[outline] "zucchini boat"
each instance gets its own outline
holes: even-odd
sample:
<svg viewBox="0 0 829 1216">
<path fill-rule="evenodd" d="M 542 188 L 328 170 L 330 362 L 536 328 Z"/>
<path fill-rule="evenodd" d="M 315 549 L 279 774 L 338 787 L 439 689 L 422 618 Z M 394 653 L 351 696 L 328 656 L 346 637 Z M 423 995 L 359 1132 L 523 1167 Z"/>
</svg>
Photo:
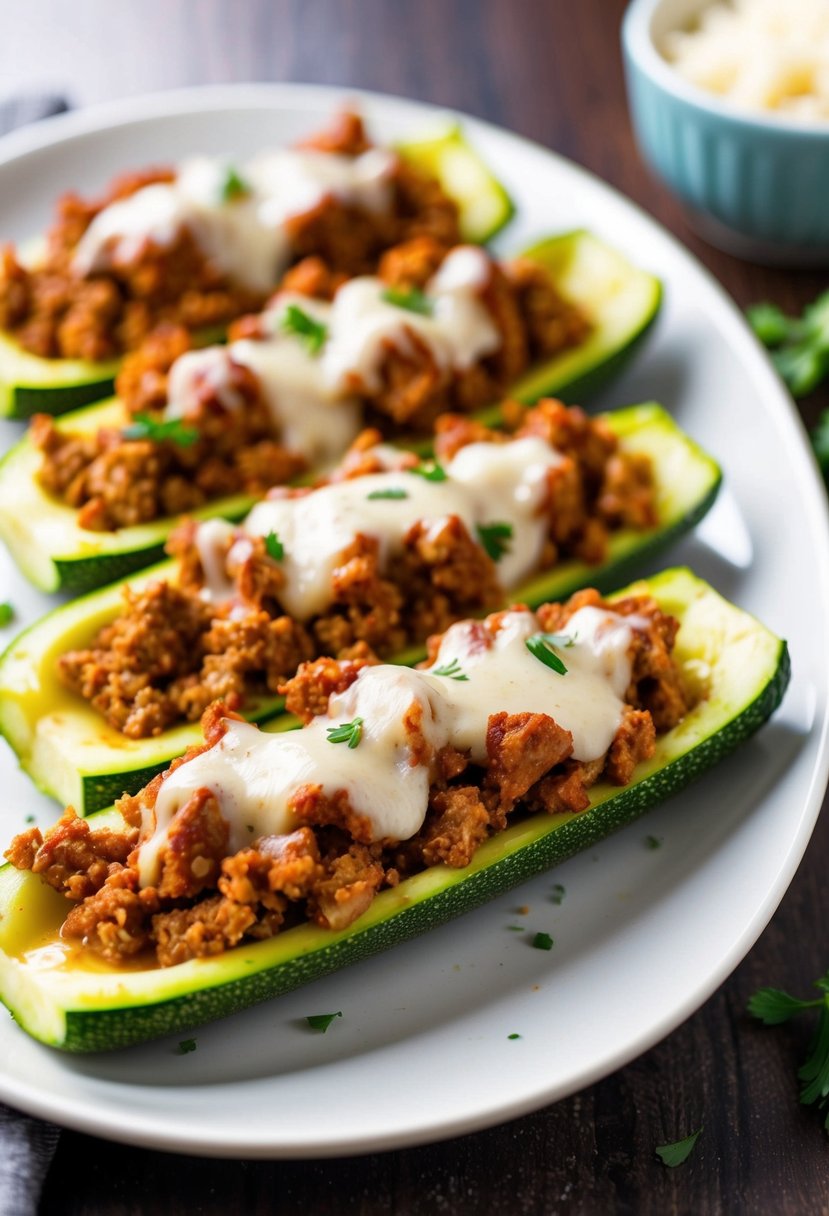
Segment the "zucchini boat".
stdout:
<svg viewBox="0 0 829 1216">
<path fill-rule="evenodd" d="M 55 672 L 58 655 L 87 646 L 96 633 L 119 613 L 125 582 L 138 589 L 157 578 L 175 578 L 176 563 L 169 561 L 53 610 L 13 641 L 0 660 L 0 731 L 10 743 L 24 769 L 42 790 L 86 815 L 110 804 L 125 791 L 134 792 L 200 737 L 198 724 L 180 724 L 155 737 L 130 740 L 106 722 L 97 711 L 62 685 Z M 623 530 L 610 535 L 607 560 L 598 567 L 570 560 L 510 591 L 508 598 L 535 606 L 546 600 L 563 598 L 587 583 L 608 591 L 633 574 L 638 563 L 662 550 L 699 521 L 715 500 L 721 478 L 717 464 L 683 433 L 660 405 L 646 404 L 618 410 L 603 417 L 628 451 L 649 456 L 654 472 L 658 526 L 647 531 Z M 263 722 L 282 712 L 282 698 L 272 696 L 250 704 L 244 712 L 252 721 Z M 423 651 L 417 649 L 399 657 L 401 662 L 417 662 Z"/>
<path fill-rule="evenodd" d="M 580 346 L 563 351 L 524 377 L 511 389 L 511 395 L 528 404 L 546 395 L 574 401 L 614 371 L 630 355 L 658 313 L 662 287 L 654 277 L 635 267 L 588 232 L 572 232 L 535 244 L 522 255 L 543 265 L 564 297 L 581 308 L 592 324 L 590 334 Z M 90 590 L 150 564 L 163 555 L 164 543 L 176 521 L 171 517 L 110 532 L 92 531 L 78 527 L 76 510 L 58 501 L 38 484 L 36 475 L 42 457 L 26 436 L 0 461 L 0 533 L 22 573 L 36 586 L 45 591 L 66 590 L 75 592 Z M 103 426 L 121 427 L 124 421 L 122 407 L 116 398 L 65 416 L 57 425 L 83 433 L 93 433 Z M 222 517 L 233 520 L 241 518 L 254 502 L 253 496 L 238 495 L 213 501 L 192 514 L 197 518 Z M 483 422 L 497 421 L 499 410 L 496 404 L 480 413 Z"/>
<path fill-rule="evenodd" d="M 164 968 L 118 970 L 102 962 L 49 962 L 48 951 L 67 912 L 66 899 L 31 873 L 5 867 L 0 873 L 0 996 L 21 1028 L 44 1043 L 73 1053 L 114 1049 L 162 1035 L 176 1033 L 279 994 L 416 935 L 478 905 L 593 844 L 684 786 L 758 730 L 778 706 L 790 678 L 787 645 L 745 612 L 728 603 L 687 569 L 667 571 L 619 594 L 646 593 L 681 622 L 674 656 L 701 699 L 674 728 L 658 738 L 654 757 L 636 767 L 631 784 L 622 788 L 602 783 L 591 787 L 589 808 L 579 813 L 536 814 L 487 839 L 463 870 L 437 864 L 380 893 L 364 914 L 340 932 L 305 923 L 264 941 L 236 946 L 218 957 L 193 960 Z M 118 826 L 121 817 L 111 810 L 95 816 L 96 826 Z"/>
<path fill-rule="evenodd" d="M 26 418 L 37 412 L 57 414 L 100 400 L 111 393 L 121 359 L 99 362 L 60 358 L 47 359 L 28 352 L 10 334 L 0 332 L 0 417 Z M 509 195 L 466 140 L 460 126 L 456 124 L 432 138 L 399 144 L 395 148 L 405 160 L 440 181 L 445 191 L 459 205 L 461 233 L 467 242 L 483 244 L 492 239 L 511 218 L 514 208 Z"/>
</svg>

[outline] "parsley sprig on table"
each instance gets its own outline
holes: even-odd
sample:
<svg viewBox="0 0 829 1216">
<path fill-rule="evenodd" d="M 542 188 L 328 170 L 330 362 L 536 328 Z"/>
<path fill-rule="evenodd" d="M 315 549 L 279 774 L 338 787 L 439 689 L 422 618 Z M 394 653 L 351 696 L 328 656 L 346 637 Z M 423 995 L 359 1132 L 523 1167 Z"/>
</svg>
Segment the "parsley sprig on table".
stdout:
<svg viewBox="0 0 829 1216">
<path fill-rule="evenodd" d="M 679 1166 L 689 1157 L 694 1148 L 699 1137 L 704 1129 L 700 1127 L 697 1131 L 676 1142 L 656 1147 L 654 1151 L 665 1165 L 672 1168 Z"/>
<path fill-rule="evenodd" d="M 829 1132 L 829 971 L 815 982 L 814 986 L 822 995 L 811 999 L 800 999 L 778 989 L 770 988 L 761 989 L 750 998 L 747 1006 L 749 1013 L 767 1025 L 779 1025 L 802 1013 L 814 1009 L 819 1010 L 817 1023 L 807 1058 L 798 1070 L 798 1077 L 801 1082 L 800 1100 L 803 1104 L 816 1105 L 824 1120 L 824 1127 Z"/>
<path fill-rule="evenodd" d="M 760 341 L 772 352 L 771 357 L 778 371 L 795 397 L 806 396 L 829 374 L 829 290 L 806 307 L 800 317 L 788 317 L 780 308 L 768 303 L 759 304 L 747 309 L 748 319 Z"/>
</svg>

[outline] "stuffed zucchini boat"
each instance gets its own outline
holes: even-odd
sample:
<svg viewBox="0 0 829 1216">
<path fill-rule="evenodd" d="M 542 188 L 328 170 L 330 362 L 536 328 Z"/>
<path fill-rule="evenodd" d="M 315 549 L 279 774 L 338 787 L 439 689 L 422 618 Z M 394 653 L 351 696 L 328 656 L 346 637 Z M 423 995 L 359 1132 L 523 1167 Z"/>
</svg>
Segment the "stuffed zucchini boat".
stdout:
<svg viewBox="0 0 829 1216">
<path fill-rule="evenodd" d="M 56 423 L 41 417 L 36 433 L 21 440 L 0 463 L 0 534 L 22 572 L 41 590 L 89 590 L 158 560 L 178 513 L 239 519 L 266 487 L 339 458 L 367 413 L 385 434 L 430 433 L 436 413 L 460 407 L 487 422 L 497 418 L 499 408 L 488 404 L 504 390 L 525 403 L 551 393 L 571 400 L 627 358 L 657 314 L 660 284 L 591 235 L 580 231 L 544 241 L 521 254 L 513 284 L 483 252 L 462 246 L 443 257 L 433 293 L 383 288 L 381 280 L 359 278 L 339 289 L 333 306 L 290 292 L 231 346 L 183 354 L 175 332 L 146 345 L 121 374 L 131 414 L 118 398 L 68 415 Z M 405 281 L 414 260 L 425 274 L 434 250 L 420 242 L 413 260 L 405 250 L 396 263 Z M 153 423 L 142 409 L 147 385 L 163 384 L 162 411 Z M 532 351 L 556 350 L 516 377 Z M 434 304 L 436 316 L 422 315 Z"/>
<path fill-rule="evenodd" d="M 197 739 L 199 713 L 216 697 L 228 698 L 249 720 L 263 722 L 283 711 L 277 687 L 304 661 L 322 653 L 342 654 L 367 646 L 393 661 L 416 661 L 427 635 L 457 619 L 517 598 L 533 606 L 588 584 L 610 589 L 696 524 L 716 499 L 720 469 L 657 404 L 634 406 L 589 420 L 581 411 L 547 400 L 527 413 L 517 410 L 520 425 L 512 441 L 459 417 L 445 419 L 436 447 L 452 459 L 420 465 L 410 452 L 359 446 L 344 460 L 339 479 L 318 490 L 290 491 L 257 505 L 240 530 L 222 521 L 183 524 L 173 544 L 178 558 L 56 609 L 19 636 L 0 659 L 0 729 L 37 786 L 85 814 L 108 805 L 125 791 L 133 792 Z M 593 480 L 593 489 L 582 494 L 577 485 Z"/>
<path fill-rule="evenodd" d="M 18 257 L 8 248 L 0 265 L 0 416 L 24 418 L 38 412 L 61 413 L 109 395 L 122 357 L 159 323 L 178 322 L 195 332 L 221 329 L 232 319 L 261 305 L 289 263 L 310 255 L 324 257 L 332 269 L 350 274 L 364 272 L 388 246 L 427 233 L 450 245 L 462 240 L 485 244 L 507 223 L 513 212 L 511 200 L 454 124 L 438 136 L 387 149 L 371 146 L 358 115 L 343 112 L 325 130 L 294 149 L 263 153 L 243 166 L 201 157 L 167 169 L 155 169 L 119 177 L 101 200 L 87 201 L 70 194 L 62 199 L 50 234 Z"/>
<path fill-rule="evenodd" d="M 510 610 L 481 622 L 457 624 L 431 647 L 429 666 L 422 670 L 348 664 L 301 673 L 294 695 L 307 712 L 303 731 L 274 737 L 222 714 L 221 706 L 206 715 L 207 742 L 139 795 L 84 822 L 67 813 L 45 838 L 34 828 L 15 839 L 0 877 L 0 996 L 24 1031 L 51 1046 L 74 1052 L 107 1050 L 190 1028 L 291 989 L 442 923 L 589 846 L 689 783 L 761 727 L 779 704 L 790 676 L 786 644 L 687 570 L 677 569 L 636 584 L 603 603 L 594 592 L 580 593 L 570 604 Z M 583 710 L 588 685 L 594 695 L 592 711 Z"/>
</svg>

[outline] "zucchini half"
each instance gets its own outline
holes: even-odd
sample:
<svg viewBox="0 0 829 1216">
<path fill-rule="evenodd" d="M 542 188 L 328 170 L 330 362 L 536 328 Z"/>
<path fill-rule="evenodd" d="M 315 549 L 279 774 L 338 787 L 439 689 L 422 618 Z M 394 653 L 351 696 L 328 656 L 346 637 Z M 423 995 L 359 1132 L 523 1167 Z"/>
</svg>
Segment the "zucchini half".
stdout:
<svg viewBox="0 0 829 1216">
<path fill-rule="evenodd" d="M 639 766 L 632 784 L 622 789 L 604 784 L 593 787 L 590 807 L 580 814 L 536 815 L 487 840 L 466 869 L 435 866 L 380 894 L 365 914 L 346 930 L 335 933 L 310 925 L 299 926 L 264 942 L 240 946 L 217 958 L 197 960 L 164 969 L 116 971 L 98 962 L 86 968 L 27 961 L 26 954 L 52 940 L 66 912 L 66 900 L 34 876 L 6 867 L 0 872 L 0 996 L 21 1028 L 43 1042 L 73 1053 L 114 1049 L 165 1034 L 173 1034 L 289 990 L 416 935 L 478 905 L 589 846 L 681 788 L 762 726 L 781 700 L 790 676 L 787 646 L 746 613 L 727 602 L 689 571 L 677 568 L 635 585 L 633 590 L 646 591 L 681 621 L 675 654 L 704 697 L 677 727 L 658 739 L 655 757 Z M 116 812 L 101 812 L 96 824 L 110 823 Z"/>
<path fill-rule="evenodd" d="M 152 738 L 131 741 L 105 722 L 99 713 L 60 684 L 54 669 L 58 655 L 87 646 L 97 631 L 119 613 L 125 581 L 138 588 L 159 577 L 175 578 L 176 564 L 172 560 L 55 609 L 15 639 L 0 659 L 0 729 L 39 788 L 86 814 L 109 805 L 125 791 L 134 792 L 201 736 L 198 724 L 183 724 Z M 624 530 L 611 537 L 607 561 L 598 567 L 575 561 L 565 562 L 510 592 L 510 601 L 522 600 L 534 606 L 546 600 L 560 599 L 588 583 L 607 591 L 619 585 L 645 557 L 663 549 L 702 518 L 717 494 L 721 478 L 719 466 L 682 432 L 660 405 L 648 404 L 615 411 L 604 416 L 627 450 L 649 455 L 656 475 L 659 524 L 647 532 Z M 282 698 L 272 696 L 248 707 L 247 716 L 262 723 L 282 711 Z M 415 662 L 423 655 L 421 647 L 400 656 L 400 661 Z"/>
<path fill-rule="evenodd" d="M 594 325 L 583 345 L 556 356 L 512 386 L 511 395 L 529 403 L 549 394 L 573 401 L 613 371 L 629 355 L 657 314 L 662 293 L 658 280 L 631 265 L 622 256 L 586 232 L 573 232 L 547 240 L 527 250 L 525 255 L 547 268 L 565 296 L 582 306 Z M 61 503 L 39 485 L 36 476 L 42 458 L 26 436 L 0 461 L 0 535 L 22 573 L 43 591 L 87 591 L 157 561 L 176 519 L 171 517 L 111 532 L 87 531 L 77 525 L 77 511 Z M 101 426 L 121 426 L 125 422 L 120 404 L 115 398 L 65 416 L 57 425 L 84 432 L 93 432 Z M 252 506 L 254 497 L 239 495 L 211 502 L 193 514 L 201 518 L 217 516 L 238 520 Z M 495 405 L 479 415 L 486 421 L 497 421 L 500 409 Z"/>
<path fill-rule="evenodd" d="M 57 414 L 100 400 L 111 393 L 121 359 L 100 362 L 58 358 L 43 358 L 25 350 L 10 334 L 0 331 L 0 417 L 26 418 L 37 412 Z M 466 241 L 483 244 L 492 239 L 512 217 L 514 208 L 510 197 L 465 138 L 461 127 L 456 124 L 432 138 L 403 143 L 396 146 L 397 152 L 416 167 L 438 179 L 446 191 L 459 204 L 461 233 Z"/>
</svg>

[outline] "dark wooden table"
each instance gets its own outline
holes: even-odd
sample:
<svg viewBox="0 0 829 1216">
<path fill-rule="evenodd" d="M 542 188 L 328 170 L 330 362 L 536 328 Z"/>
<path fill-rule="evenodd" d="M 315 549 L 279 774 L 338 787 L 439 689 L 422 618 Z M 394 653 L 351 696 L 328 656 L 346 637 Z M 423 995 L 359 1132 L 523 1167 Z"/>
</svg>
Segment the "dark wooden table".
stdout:
<svg viewBox="0 0 829 1216">
<path fill-rule="evenodd" d="M 695 1016 L 644 1057 L 587 1091 L 516 1122 L 447 1143 L 359 1159 L 312 1162 L 247 1163 L 167 1156 L 64 1132 L 44 1190 L 42 1212 L 84 1216 L 135 1214 L 348 1213 L 505 1213 L 808 1213 L 829 1211 L 829 1146 L 817 1116 L 797 1104 L 795 1068 L 805 1043 L 797 1028 L 766 1031 L 744 1014 L 745 1000 L 757 987 L 771 983 L 802 993 L 829 965 L 829 949 L 819 929 L 829 921 L 829 886 L 824 879 L 829 847 L 829 818 L 824 818 L 787 896 L 765 934 L 736 972 Z M 300 80 L 373 88 L 449 105 L 504 125 L 582 163 L 634 198 L 680 237 L 743 305 L 764 298 L 796 310 L 827 284 L 820 274 L 773 271 L 738 262 L 705 246 L 688 228 L 677 205 L 649 176 L 636 154 L 626 111 L 618 39 L 624 0 L 256 0 L 147 0 L 127 6 L 104 0 L 75 0 L 70 33 L 65 31 L 69 12 L 58 0 L 28 0 L 25 5 L 5 7 L 0 87 L 59 85 L 77 103 L 182 84 L 246 80 Z M 654 1157 L 653 1148 L 702 1124 L 706 1128 L 693 1156 L 681 1169 L 668 1170 Z M 829 402 L 826 391 L 803 405 L 808 422 Z"/>
</svg>

